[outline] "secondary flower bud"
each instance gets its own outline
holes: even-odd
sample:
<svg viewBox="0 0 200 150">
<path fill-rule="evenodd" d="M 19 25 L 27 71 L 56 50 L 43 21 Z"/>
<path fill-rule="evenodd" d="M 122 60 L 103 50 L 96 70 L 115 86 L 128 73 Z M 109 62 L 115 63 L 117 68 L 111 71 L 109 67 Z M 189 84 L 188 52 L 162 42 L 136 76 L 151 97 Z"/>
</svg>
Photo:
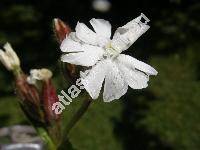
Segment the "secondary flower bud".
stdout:
<svg viewBox="0 0 200 150">
<path fill-rule="evenodd" d="M 60 43 L 66 38 L 66 34 L 67 35 L 71 32 L 71 28 L 67 25 L 61 20 L 57 18 L 55 18 L 53 22 L 54 28 L 54 32 L 59 43 Z"/>
<path fill-rule="evenodd" d="M 57 93 L 56 95 L 56 90 L 53 85 L 51 79 L 47 80 L 43 82 L 42 95 L 42 101 L 44 109 L 45 114 L 45 118 L 48 123 L 50 123 L 50 122 L 58 120 L 60 115 L 57 115 L 52 109 L 52 105 L 57 102 L 59 101 L 58 98 Z"/>
<path fill-rule="evenodd" d="M 71 28 L 61 20 L 57 18 L 55 18 L 53 24 L 54 22 L 54 32 L 56 36 L 59 43 L 61 43 L 71 32 Z M 80 70 L 83 70 L 81 69 L 75 65 L 71 64 L 65 64 L 61 62 L 61 66 L 63 74 L 66 80 L 75 83 L 75 82 L 79 75 Z"/>
<path fill-rule="evenodd" d="M 52 111 L 52 105 L 56 102 L 58 102 L 58 98 L 56 92 L 56 90 L 53 85 L 51 81 L 52 73 L 50 70 L 43 68 L 41 69 L 32 69 L 30 72 L 30 76 L 27 78 L 27 82 L 31 85 L 35 85 L 37 80 L 41 82 L 42 83 L 41 98 L 41 102 L 45 117 L 45 121 L 48 123 L 50 123 L 59 119 L 59 116 Z"/>
<path fill-rule="evenodd" d="M 43 122 L 43 118 L 40 112 L 40 98 L 39 93 L 35 86 L 34 85 L 30 85 L 27 81 L 27 76 L 25 74 L 21 73 L 20 75 L 16 76 L 15 83 L 16 88 L 16 92 L 20 99 L 20 101 L 19 101 L 23 109 L 30 119 L 41 122 Z"/>
<path fill-rule="evenodd" d="M 27 81 L 27 76 L 24 74 L 22 74 L 16 77 L 16 87 L 17 93 L 22 101 L 28 100 L 29 101 L 35 105 L 39 106 L 39 102 L 40 102 L 39 98 L 39 94 L 36 88 L 34 87 L 36 86 L 30 85 Z"/>
<path fill-rule="evenodd" d="M 4 51 L 0 49 L 0 60 L 2 63 L 9 71 L 19 68 L 20 64 L 20 61 L 17 55 L 9 43 L 6 43 L 4 46 L 5 51 Z"/>
</svg>

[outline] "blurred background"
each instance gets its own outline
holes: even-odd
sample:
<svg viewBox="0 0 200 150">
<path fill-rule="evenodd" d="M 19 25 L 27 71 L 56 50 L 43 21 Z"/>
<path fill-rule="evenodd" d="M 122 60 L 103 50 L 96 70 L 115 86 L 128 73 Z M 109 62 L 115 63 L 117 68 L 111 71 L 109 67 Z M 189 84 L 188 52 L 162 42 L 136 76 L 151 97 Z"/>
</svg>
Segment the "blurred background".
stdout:
<svg viewBox="0 0 200 150">
<path fill-rule="evenodd" d="M 135 90 L 129 89 L 128 93 L 119 100 L 116 100 L 110 103 L 105 103 L 100 99 L 96 100 L 91 106 L 88 111 L 75 127 L 70 134 L 70 140 L 76 149 L 87 150 L 150 150 L 200 150 L 200 42 L 199 38 L 200 28 L 200 2 L 197 0 L 164 0 L 160 1 L 138 0 L 61 0 L 57 1 L 49 0 L 0 0 L 0 42 L 1 46 L 8 41 L 10 42 L 22 61 L 22 67 L 27 74 L 31 68 L 38 68 L 45 67 L 51 69 L 54 74 L 54 83 L 57 87 L 58 93 L 68 84 L 62 77 L 58 60 L 61 54 L 52 29 L 52 22 L 53 18 L 58 17 L 70 25 L 73 30 L 78 20 L 87 23 L 92 17 L 105 19 L 111 22 L 113 32 L 118 27 L 123 25 L 129 21 L 143 13 L 151 20 L 150 24 L 151 28 L 142 36 L 138 39 L 126 53 L 151 65 L 159 71 L 158 76 L 150 78 L 149 87 L 143 90 Z M 19 107 L 13 88 L 12 76 L 0 63 L 0 127 L 9 126 L 19 124 L 29 124 Z M 66 108 L 64 115 L 66 123 L 74 111 L 76 111 L 81 101 L 81 96 Z"/>
</svg>

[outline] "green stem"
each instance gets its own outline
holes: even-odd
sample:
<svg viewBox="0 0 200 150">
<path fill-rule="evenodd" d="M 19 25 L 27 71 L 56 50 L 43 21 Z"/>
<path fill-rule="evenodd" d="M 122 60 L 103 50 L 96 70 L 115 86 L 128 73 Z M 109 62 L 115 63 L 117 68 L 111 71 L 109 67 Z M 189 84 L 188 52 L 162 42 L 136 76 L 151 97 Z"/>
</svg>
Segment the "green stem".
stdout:
<svg viewBox="0 0 200 150">
<path fill-rule="evenodd" d="M 15 77 L 16 77 L 22 74 L 23 72 L 21 68 L 19 67 L 21 66 L 14 66 L 12 71 Z"/>
<path fill-rule="evenodd" d="M 87 100 L 84 100 L 81 106 L 71 119 L 69 123 L 65 129 L 64 131 L 66 132 L 63 132 L 67 135 L 68 135 L 70 131 L 74 126 L 82 117 L 87 110 L 91 102 L 91 100 L 89 99 L 85 99 Z"/>
<path fill-rule="evenodd" d="M 44 128 L 39 128 L 41 127 L 35 129 L 37 130 L 37 131 L 40 136 L 43 140 L 44 141 L 45 141 L 46 146 L 47 144 L 48 150 L 56 150 L 56 146 L 55 145 L 49 136 L 47 132 Z"/>
<path fill-rule="evenodd" d="M 91 100 L 92 99 L 88 98 L 84 100 L 82 104 L 78 110 L 71 119 L 64 130 L 64 135 L 63 133 L 62 141 L 60 145 L 60 149 L 64 144 L 66 148 L 67 143 L 69 143 L 68 139 L 68 135 L 71 130 L 82 117 L 87 110 L 91 102 Z"/>
</svg>

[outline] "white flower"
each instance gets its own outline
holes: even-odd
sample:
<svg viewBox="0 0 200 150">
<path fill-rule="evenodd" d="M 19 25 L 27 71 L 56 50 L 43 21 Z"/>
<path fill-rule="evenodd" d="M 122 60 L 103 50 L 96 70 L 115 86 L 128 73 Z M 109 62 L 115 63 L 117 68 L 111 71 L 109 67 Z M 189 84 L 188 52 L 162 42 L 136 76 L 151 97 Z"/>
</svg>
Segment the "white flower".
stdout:
<svg viewBox="0 0 200 150">
<path fill-rule="evenodd" d="M 136 59 L 128 55 L 120 54 L 122 51 L 126 50 L 144 33 L 149 29 L 149 25 L 147 25 L 148 19 L 143 13 L 140 16 L 134 19 L 123 26 L 118 28 L 113 37 L 112 40 L 110 39 L 111 35 L 111 26 L 109 22 L 105 20 L 101 19 L 91 19 L 90 22 L 94 29 L 94 31 L 90 30 L 85 24 L 78 22 L 76 28 L 76 32 L 71 32 L 62 43 L 60 49 L 61 47 L 62 52 L 67 52 L 67 54 L 63 55 L 61 59 L 63 62 L 67 62 L 72 64 L 90 67 L 89 72 L 85 77 L 82 77 L 82 83 L 87 91 L 93 99 L 97 99 L 99 95 L 102 85 L 105 79 L 104 87 L 103 98 L 106 103 L 115 99 L 118 99 L 127 92 L 128 85 L 134 89 L 140 89 L 145 88 L 149 85 L 147 83 L 149 80 L 149 75 L 157 75 L 157 71 L 153 68 L 147 64 Z M 140 22 L 143 17 L 145 19 L 145 23 Z"/>
<path fill-rule="evenodd" d="M 31 69 L 30 72 L 30 76 L 27 77 L 27 82 L 30 84 L 36 84 L 36 81 L 39 80 L 44 81 L 52 77 L 52 72 L 49 70 L 44 68 L 42 69 Z"/>
<path fill-rule="evenodd" d="M 5 67 L 9 70 L 13 70 L 15 67 L 19 67 L 20 65 L 20 61 L 17 55 L 9 43 L 6 43 L 3 48 L 6 50 L 4 51 L 0 49 L 0 60 Z"/>
</svg>

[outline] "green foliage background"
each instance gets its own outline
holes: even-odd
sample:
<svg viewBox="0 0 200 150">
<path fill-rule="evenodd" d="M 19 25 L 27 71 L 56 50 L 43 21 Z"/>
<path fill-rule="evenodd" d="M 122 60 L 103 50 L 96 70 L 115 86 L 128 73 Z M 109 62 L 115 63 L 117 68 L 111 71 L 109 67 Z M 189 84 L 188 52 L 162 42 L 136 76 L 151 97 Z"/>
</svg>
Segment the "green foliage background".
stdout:
<svg viewBox="0 0 200 150">
<path fill-rule="evenodd" d="M 70 134 L 71 141 L 75 148 L 83 150 L 103 149 L 114 150 L 120 149 L 153 150 L 199 150 L 200 146 L 200 42 L 199 38 L 200 28 L 199 16 L 200 12 L 200 2 L 197 0 L 176 0 L 154 1 L 141 0 L 127 1 L 112 1 L 112 7 L 110 11 L 106 13 L 95 12 L 91 7 L 91 1 L 65 0 L 54 1 L 50 0 L 37 1 L 31 0 L 0 0 L 0 42 L 2 45 L 8 40 L 17 52 L 22 62 L 22 67 L 27 73 L 32 68 L 37 68 L 46 67 L 52 69 L 54 73 L 54 81 L 59 92 L 68 85 L 61 76 L 58 60 L 60 55 L 59 46 L 56 42 L 52 31 L 52 27 L 51 23 L 53 18 L 58 17 L 66 21 L 74 28 L 77 21 L 88 22 L 92 17 L 108 19 L 113 26 L 113 31 L 118 27 L 137 16 L 142 12 L 150 18 L 151 22 L 151 29 L 141 37 L 138 40 L 126 53 L 135 57 L 155 67 L 159 73 L 157 77 L 152 77 L 148 88 L 143 90 L 135 90 L 129 89 L 128 93 L 119 100 L 114 101 L 110 103 L 103 103 L 101 99 L 94 101 L 88 112 L 75 127 Z M 29 124 L 20 109 L 13 89 L 12 76 L 0 64 L 0 127 L 18 124 Z M 65 124 L 68 121 L 72 113 L 76 111 L 81 101 L 81 97 L 78 98 L 66 110 L 64 116 Z"/>
</svg>

